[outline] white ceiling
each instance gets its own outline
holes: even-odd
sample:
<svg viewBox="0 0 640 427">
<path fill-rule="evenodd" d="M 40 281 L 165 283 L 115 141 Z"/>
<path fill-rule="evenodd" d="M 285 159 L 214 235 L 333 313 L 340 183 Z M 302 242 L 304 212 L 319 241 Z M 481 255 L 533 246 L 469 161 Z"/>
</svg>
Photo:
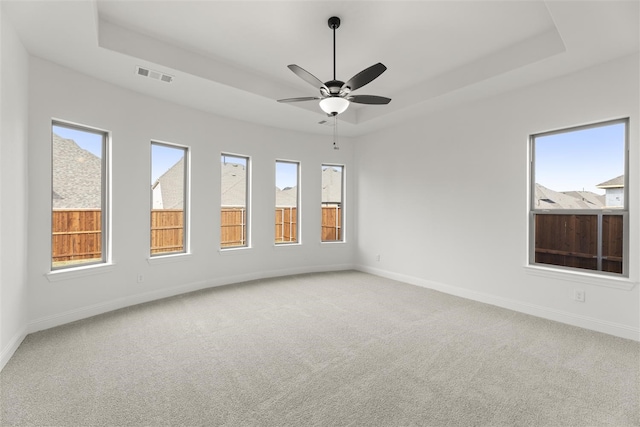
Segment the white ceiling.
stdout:
<svg viewBox="0 0 640 427">
<path fill-rule="evenodd" d="M 2 0 L 2 6 L 28 51 L 33 55 L 135 91 L 227 117 L 283 128 L 316 133 L 331 133 L 331 127 L 317 125 L 326 118 L 315 101 L 281 105 L 275 99 L 317 95 L 317 90 L 297 77 L 285 66 L 295 63 L 325 81 L 332 79 L 332 33 L 327 24 L 329 16 L 338 15 L 343 22 L 337 32 L 337 79 L 345 81 L 364 68 L 381 61 L 389 70 L 355 93 L 392 97 L 391 104 L 380 106 L 352 105 L 341 117 L 340 133 L 350 136 L 362 135 L 410 118 L 558 76 L 640 51 L 640 9 L 638 1 L 382 1 L 149 1 L 24 1 Z M 168 84 L 135 75 L 137 65 L 175 76 L 175 82 Z"/>
</svg>

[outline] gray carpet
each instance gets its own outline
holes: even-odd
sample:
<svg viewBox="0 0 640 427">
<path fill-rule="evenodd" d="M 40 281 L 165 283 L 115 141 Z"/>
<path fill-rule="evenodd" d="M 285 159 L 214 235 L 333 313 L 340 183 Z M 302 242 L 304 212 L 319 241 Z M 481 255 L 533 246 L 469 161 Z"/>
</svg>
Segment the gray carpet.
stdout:
<svg viewBox="0 0 640 427">
<path fill-rule="evenodd" d="M 359 272 L 349 271 L 268 279 L 196 292 L 120 310 L 28 336 L 0 375 L 2 425 L 93 426 L 113 425 L 344 426 L 479 426 L 570 426 L 639 425 L 640 343 L 630 341 L 537 318 Z"/>
</svg>

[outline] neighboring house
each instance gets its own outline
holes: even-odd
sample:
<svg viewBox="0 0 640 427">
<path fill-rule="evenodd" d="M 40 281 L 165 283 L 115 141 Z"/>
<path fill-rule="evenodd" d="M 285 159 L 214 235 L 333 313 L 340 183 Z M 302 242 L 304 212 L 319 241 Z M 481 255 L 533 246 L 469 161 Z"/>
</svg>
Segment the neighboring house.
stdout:
<svg viewBox="0 0 640 427">
<path fill-rule="evenodd" d="M 184 157 L 183 157 L 162 175 L 152 184 L 152 203 L 153 209 L 184 209 L 184 179 L 185 175 L 184 168 Z"/>
<path fill-rule="evenodd" d="M 277 187 L 275 188 L 276 204 L 276 208 L 297 207 L 298 203 L 297 202 L 297 186 L 292 187 L 287 187 L 281 190 Z"/>
<path fill-rule="evenodd" d="M 52 157 L 53 166 L 52 191 L 53 209 L 101 209 L 101 176 L 102 164 L 101 159 L 90 152 L 78 146 L 74 140 L 63 138 L 54 133 L 52 137 L 53 142 Z"/>
<path fill-rule="evenodd" d="M 342 172 L 331 167 L 328 167 L 322 170 L 322 206 L 339 206 L 342 202 Z"/>
<path fill-rule="evenodd" d="M 624 174 L 615 178 L 609 180 L 595 186 L 605 190 L 605 200 L 606 198 L 605 207 L 608 208 L 620 208 L 624 207 Z"/>
<path fill-rule="evenodd" d="M 599 195 L 591 192 L 583 191 L 556 192 L 541 185 L 536 182 L 535 189 L 535 201 L 537 209 L 601 209 L 604 205 L 604 196 Z"/>
<path fill-rule="evenodd" d="M 221 176 L 221 207 L 246 207 L 246 173 L 245 166 L 241 164 L 231 163 L 226 162 L 221 164 L 222 169 Z"/>
</svg>

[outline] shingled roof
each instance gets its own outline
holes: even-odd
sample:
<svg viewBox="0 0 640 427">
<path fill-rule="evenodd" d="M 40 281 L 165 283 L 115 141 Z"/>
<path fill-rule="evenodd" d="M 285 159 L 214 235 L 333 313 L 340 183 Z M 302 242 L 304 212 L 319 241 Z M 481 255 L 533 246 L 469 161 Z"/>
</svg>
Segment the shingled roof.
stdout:
<svg viewBox="0 0 640 427">
<path fill-rule="evenodd" d="M 154 207 L 159 206 L 163 209 L 183 209 L 184 205 L 184 178 L 185 174 L 184 167 L 184 157 L 182 157 L 177 162 L 162 175 L 161 175 L 151 187 L 155 190 L 160 189 L 159 194 L 160 200 L 154 200 L 153 204 Z M 157 193 L 153 195 L 155 198 Z"/>
<path fill-rule="evenodd" d="M 608 188 L 623 188 L 624 186 L 624 175 L 621 175 L 617 177 L 596 185 L 597 188 L 607 189 Z"/>
<path fill-rule="evenodd" d="M 342 203 L 342 170 L 338 170 L 333 167 L 329 166 L 322 170 L 322 204 L 338 204 Z"/>
<path fill-rule="evenodd" d="M 535 208 L 540 209 L 602 209 L 604 205 L 603 197 L 594 193 L 588 192 L 567 192 L 563 193 L 554 191 L 536 183 L 535 188 Z"/>
<path fill-rule="evenodd" d="M 227 163 L 222 163 L 221 180 L 221 205 L 225 207 L 239 207 L 246 206 L 246 173 L 245 166 L 241 164 L 225 162 Z"/>
<path fill-rule="evenodd" d="M 102 167 L 101 159 L 90 152 L 80 147 L 74 140 L 63 138 L 53 132 L 52 139 L 53 146 L 52 155 L 53 168 L 52 181 L 52 193 L 53 209 L 101 209 Z"/>
</svg>

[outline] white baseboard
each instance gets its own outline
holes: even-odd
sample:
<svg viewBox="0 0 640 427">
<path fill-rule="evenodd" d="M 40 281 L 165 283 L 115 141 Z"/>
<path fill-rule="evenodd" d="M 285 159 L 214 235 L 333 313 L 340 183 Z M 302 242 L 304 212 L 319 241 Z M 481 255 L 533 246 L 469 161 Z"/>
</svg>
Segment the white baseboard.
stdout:
<svg viewBox="0 0 640 427">
<path fill-rule="evenodd" d="M 15 334 L 6 346 L 2 350 L 0 353 L 0 372 L 2 370 L 11 358 L 22 342 L 26 338 L 27 332 L 27 328 L 22 328 L 22 330 Z"/>
<path fill-rule="evenodd" d="M 483 293 L 403 274 L 392 272 L 358 264 L 354 269 L 368 273 L 445 293 L 527 314 L 615 336 L 632 340 L 640 341 L 640 329 L 626 325 L 585 316 L 537 305 Z"/>
<path fill-rule="evenodd" d="M 346 270 L 355 268 L 353 264 L 341 264 L 326 266 L 309 266 L 248 273 L 210 279 L 132 295 L 71 310 L 33 320 L 27 325 L 26 333 L 31 333 L 51 328 L 126 307 L 174 296 L 203 289 L 267 278 L 318 272 Z"/>
</svg>

